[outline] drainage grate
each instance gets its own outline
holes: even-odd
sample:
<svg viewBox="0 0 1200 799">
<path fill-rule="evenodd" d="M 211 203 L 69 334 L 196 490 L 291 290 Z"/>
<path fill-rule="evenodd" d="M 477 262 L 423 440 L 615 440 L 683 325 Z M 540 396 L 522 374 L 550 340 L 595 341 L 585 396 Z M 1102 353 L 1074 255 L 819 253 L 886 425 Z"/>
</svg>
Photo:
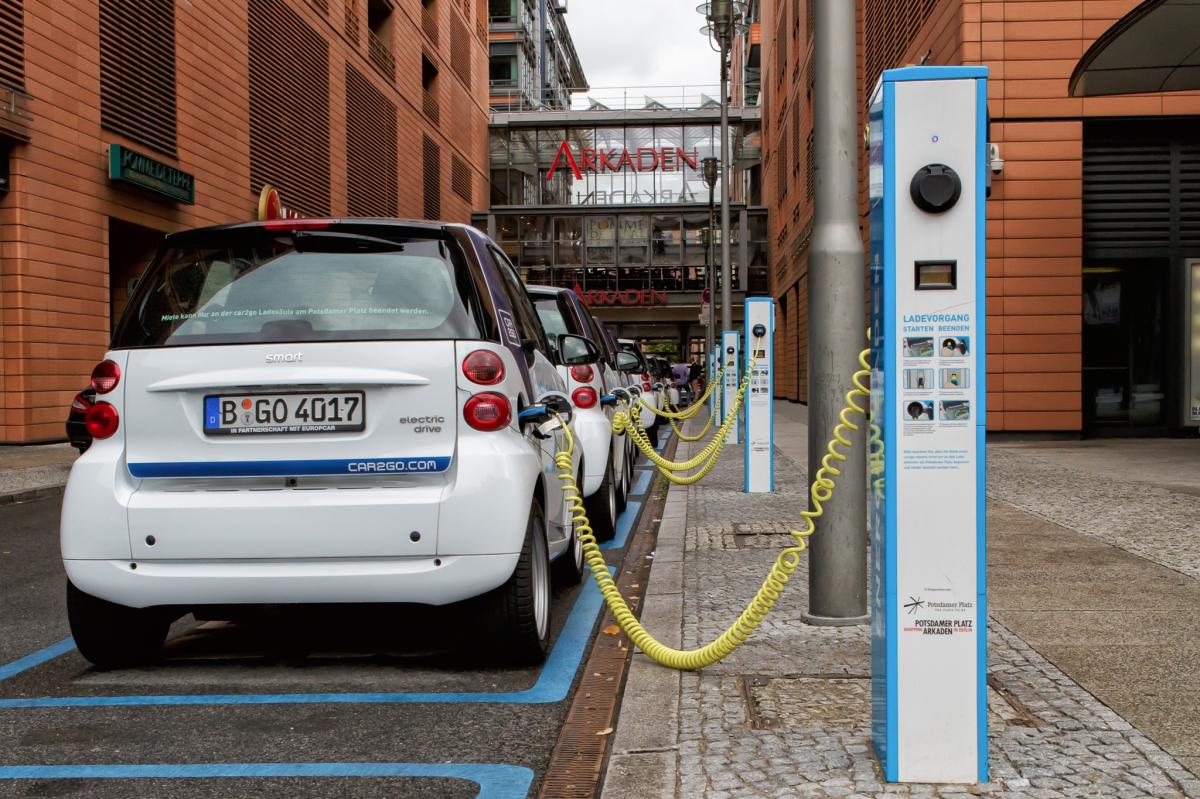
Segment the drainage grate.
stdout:
<svg viewBox="0 0 1200 799">
<path fill-rule="evenodd" d="M 591 653 L 583 667 L 583 675 L 577 688 L 541 785 L 538 799 L 590 799 L 597 795 L 617 719 L 619 701 L 631 655 L 632 645 L 624 634 L 611 635 L 601 632 L 596 636 Z M 624 555 L 617 585 L 635 613 L 641 613 L 641 594 L 648 582 L 652 561 L 648 556 L 653 552 L 656 541 L 657 524 L 648 521 L 662 517 L 662 499 L 655 497 L 643 509 L 630 544 Z M 601 631 L 616 623 L 606 609 L 600 624 Z M 647 520 L 649 529 L 640 528 L 642 518 Z"/>
</svg>

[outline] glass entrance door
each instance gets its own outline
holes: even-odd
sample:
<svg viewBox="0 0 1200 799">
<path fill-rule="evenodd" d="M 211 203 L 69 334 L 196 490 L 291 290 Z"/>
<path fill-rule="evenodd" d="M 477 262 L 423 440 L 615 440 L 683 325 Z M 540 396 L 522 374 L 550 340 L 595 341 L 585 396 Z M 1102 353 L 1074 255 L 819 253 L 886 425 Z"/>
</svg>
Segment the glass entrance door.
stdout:
<svg viewBox="0 0 1200 799">
<path fill-rule="evenodd" d="M 1087 432 L 1093 434 L 1116 433 L 1165 427 L 1166 396 L 1165 369 L 1168 348 L 1164 320 L 1166 263 L 1157 261 L 1098 264 L 1083 269 L 1083 317 L 1082 321 L 1083 399 L 1084 424 Z"/>
</svg>

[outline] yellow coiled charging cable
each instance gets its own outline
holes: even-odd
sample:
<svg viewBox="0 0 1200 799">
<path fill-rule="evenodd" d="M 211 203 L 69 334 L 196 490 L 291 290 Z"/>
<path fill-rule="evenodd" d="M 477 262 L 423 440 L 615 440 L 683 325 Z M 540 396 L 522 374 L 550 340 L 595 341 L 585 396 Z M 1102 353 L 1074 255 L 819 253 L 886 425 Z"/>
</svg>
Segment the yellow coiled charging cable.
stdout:
<svg viewBox="0 0 1200 799">
<path fill-rule="evenodd" d="M 823 516 L 823 504 L 831 498 L 841 472 L 836 463 L 847 461 L 847 456 L 838 449 L 852 446 L 849 433 L 860 428 L 850 417 L 853 413 L 866 417 L 866 406 L 858 401 L 870 397 L 868 351 L 863 351 L 859 358 L 860 370 L 854 373 L 852 380 L 854 387 L 846 395 L 846 401 L 818 469 L 810 485 L 811 509 L 800 512 L 806 523 L 803 530 L 790 532 L 797 544 L 782 550 L 755 596 L 736 621 L 715 640 L 698 649 L 678 650 L 659 643 L 639 622 L 618 589 L 590 526 L 572 466 L 574 438 L 567 424 L 563 423 L 567 447 L 556 455 L 556 464 L 572 514 L 575 532 L 579 537 L 588 566 L 610 610 L 623 631 L 638 648 L 654 661 L 669 668 L 693 670 L 719 662 L 741 646 L 760 624 L 777 601 L 800 563 L 800 554 L 807 549 L 807 539 L 815 531 L 815 520 Z M 714 441 L 723 441 L 728 424 L 723 424 Z M 627 430 L 640 430 L 636 425 L 628 425 Z M 743 391 L 748 381 L 744 379 L 741 387 Z M 879 438 L 873 435 L 873 445 Z"/>
<path fill-rule="evenodd" d="M 639 413 L 634 412 L 622 402 L 622 409 L 615 414 L 612 423 L 614 434 L 626 433 L 642 453 L 655 464 L 661 474 L 674 484 L 687 485 L 699 482 L 714 468 L 726 443 L 727 435 L 739 412 L 755 366 L 755 358 L 750 358 L 730 410 L 710 442 L 701 451 L 698 455 L 686 462 L 673 462 L 661 457 L 650 442 L 641 425 Z M 682 477 L 676 473 L 689 471 L 698 467 L 699 471 Z"/>
</svg>

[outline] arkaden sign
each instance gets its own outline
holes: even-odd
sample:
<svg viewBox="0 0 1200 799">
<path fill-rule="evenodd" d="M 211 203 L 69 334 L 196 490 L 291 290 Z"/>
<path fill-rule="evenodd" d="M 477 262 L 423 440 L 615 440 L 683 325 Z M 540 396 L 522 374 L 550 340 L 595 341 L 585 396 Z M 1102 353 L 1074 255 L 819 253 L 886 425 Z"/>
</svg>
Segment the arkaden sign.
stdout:
<svg viewBox="0 0 1200 799">
<path fill-rule="evenodd" d="M 595 289 L 585 290 L 576 283 L 573 290 L 587 306 L 632 306 L 667 305 L 667 294 L 664 290 L 649 289 L 605 290 Z"/>
<path fill-rule="evenodd" d="M 550 181 L 559 168 L 570 168 L 577 180 L 582 180 L 585 173 L 619 172 L 627 170 L 635 172 L 680 172 L 685 165 L 694 171 L 699 167 L 698 149 L 694 148 L 690 152 L 678 147 L 622 149 L 612 148 L 603 149 L 591 148 L 579 148 L 577 153 L 571 150 L 570 142 L 563 140 L 550 166 L 545 179 Z"/>
</svg>

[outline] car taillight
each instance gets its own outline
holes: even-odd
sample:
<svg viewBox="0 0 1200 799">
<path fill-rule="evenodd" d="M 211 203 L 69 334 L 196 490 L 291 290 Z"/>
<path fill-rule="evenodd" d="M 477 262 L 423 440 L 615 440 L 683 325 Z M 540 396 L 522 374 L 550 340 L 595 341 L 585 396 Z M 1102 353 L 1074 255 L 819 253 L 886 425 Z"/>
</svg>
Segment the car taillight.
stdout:
<svg viewBox="0 0 1200 799">
<path fill-rule="evenodd" d="M 650 392 L 652 389 L 652 385 L 647 380 L 642 383 L 643 392 Z"/>
<path fill-rule="evenodd" d="M 575 381 L 583 383 L 588 383 L 593 380 L 594 374 L 593 368 L 589 365 L 579 365 L 571 367 L 570 372 L 571 376 Z"/>
<path fill-rule="evenodd" d="M 642 373 L 641 378 L 643 382 L 649 382 L 650 380 L 650 375 L 647 371 L 647 373 Z"/>
<path fill-rule="evenodd" d="M 502 360 L 495 352 L 488 350 L 476 350 L 468 355 L 464 360 L 462 366 L 463 373 L 472 382 L 482 385 L 494 385 L 502 381 L 505 376 L 505 368 Z"/>
<path fill-rule="evenodd" d="M 107 394 L 116 388 L 120 380 L 120 369 L 117 363 L 110 360 L 104 360 L 93 369 L 91 376 L 91 385 L 98 394 Z"/>
<path fill-rule="evenodd" d="M 81 392 L 72 400 L 71 409 L 74 412 L 85 412 L 93 405 Z"/>
<path fill-rule="evenodd" d="M 85 418 L 85 426 L 89 434 L 96 439 L 106 439 L 115 434 L 119 426 L 119 414 L 114 406 L 106 402 L 101 401 L 93 405 L 87 410 Z"/>
<path fill-rule="evenodd" d="M 490 392 L 485 392 L 471 396 L 465 403 L 463 413 L 465 421 L 473 428 L 482 431 L 489 432 L 499 430 L 507 426 L 512 419 L 511 405 L 507 397 L 501 394 Z"/>
<path fill-rule="evenodd" d="M 580 409 L 588 409 L 594 407 L 598 401 L 598 396 L 596 390 L 590 387 L 582 387 L 575 390 L 572 395 L 573 404 Z"/>
</svg>

